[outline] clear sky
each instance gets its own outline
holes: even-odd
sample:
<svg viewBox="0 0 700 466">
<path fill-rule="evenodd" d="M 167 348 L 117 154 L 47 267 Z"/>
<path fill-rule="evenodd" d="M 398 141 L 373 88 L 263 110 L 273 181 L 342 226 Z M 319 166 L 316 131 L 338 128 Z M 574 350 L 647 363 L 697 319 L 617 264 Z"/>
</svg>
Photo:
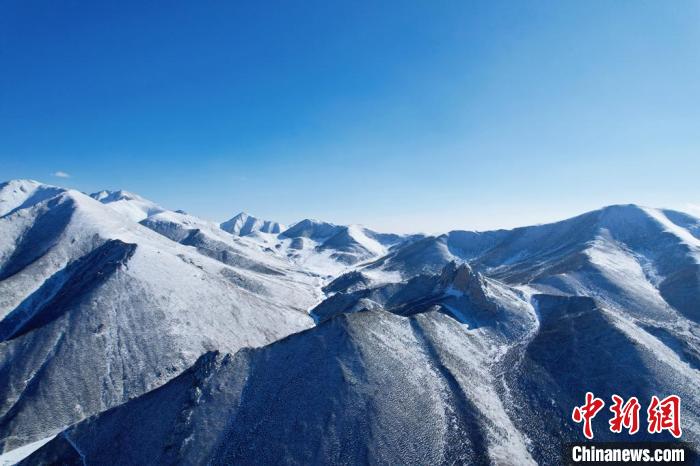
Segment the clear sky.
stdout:
<svg viewBox="0 0 700 466">
<path fill-rule="evenodd" d="M 385 231 L 429 231 L 508 227 L 557 219 L 616 202 L 689 209 L 700 204 L 700 0 L 413 1 L 189 2 L 6 0 L 0 3 L 0 179 L 29 178 L 91 192 L 102 188 L 131 190 L 173 209 L 181 209 L 211 220 L 223 220 L 240 211 L 288 223 L 308 216 L 341 223 L 360 223 Z"/>
</svg>

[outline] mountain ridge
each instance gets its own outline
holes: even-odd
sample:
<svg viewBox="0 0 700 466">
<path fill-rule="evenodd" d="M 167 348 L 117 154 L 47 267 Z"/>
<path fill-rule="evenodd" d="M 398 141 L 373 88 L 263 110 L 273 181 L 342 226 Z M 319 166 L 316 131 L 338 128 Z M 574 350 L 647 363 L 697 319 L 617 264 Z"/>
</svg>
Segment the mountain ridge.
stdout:
<svg viewBox="0 0 700 466">
<path fill-rule="evenodd" d="M 286 451 L 286 459 L 301 462 L 374 458 L 377 462 L 415 464 L 428 457 L 437 462 L 505 462 L 515 456 L 521 464 L 558 464 L 560 452 L 550 446 L 564 439 L 575 441 L 580 431 L 570 423 L 570 406 L 581 401 L 587 387 L 605 396 L 625 387 L 624 396 L 678 393 L 684 399 L 684 432 L 689 441 L 700 441 L 700 307 L 700 219 L 681 212 L 630 205 L 613 205 L 549 224 L 482 232 L 455 230 L 436 236 L 385 234 L 360 226 L 305 220 L 275 234 L 257 230 L 241 236 L 192 215 L 164 209 L 132 193 L 99 196 L 106 204 L 77 191 L 20 180 L 0 184 L 0 446 L 6 451 L 61 433 L 26 459 L 26 464 L 74 458 L 78 450 L 95 460 L 253 462 L 246 445 L 256 445 L 268 461 L 283 461 L 276 451 Z M 142 418 L 135 406 L 172 414 L 173 422 Z M 396 403 L 411 392 L 409 408 Z M 304 426 L 305 446 L 294 426 Z M 428 426 L 415 424 L 424 418 L 434 421 Z M 614 441 L 601 427 L 601 438 Z M 140 445 L 127 452 L 128 441 Z M 523 419 L 541 419 L 537 425 Z"/>
</svg>

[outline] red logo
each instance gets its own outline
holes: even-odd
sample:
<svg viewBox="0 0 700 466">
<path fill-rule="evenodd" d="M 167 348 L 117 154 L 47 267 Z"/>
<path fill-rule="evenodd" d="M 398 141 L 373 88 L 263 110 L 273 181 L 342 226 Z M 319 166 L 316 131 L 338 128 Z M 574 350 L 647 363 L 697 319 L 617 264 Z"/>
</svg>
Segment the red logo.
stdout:
<svg viewBox="0 0 700 466">
<path fill-rule="evenodd" d="M 572 414 L 572 418 L 575 422 L 579 423 L 583 421 L 584 425 L 583 428 L 584 436 L 589 439 L 593 439 L 593 435 L 591 422 L 598 412 L 605 406 L 603 399 L 595 398 L 592 392 L 586 392 L 586 403 L 580 407 L 575 407 Z"/>
<path fill-rule="evenodd" d="M 614 403 L 610 408 L 610 411 L 613 412 L 614 416 L 609 422 L 611 432 L 620 433 L 623 427 L 627 429 L 630 435 L 637 433 L 639 429 L 639 413 L 641 405 L 636 397 L 632 397 L 623 405 L 623 399 L 617 395 L 613 395 L 612 399 Z"/>
<path fill-rule="evenodd" d="M 659 433 L 667 429 L 675 438 L 679 438 L 682 434 L 682 430 L 680 426 L 680 405 L 681 401 L 679 396 L 675 395 L 671 395 L 661 400 L 656 396 L 652 396 L 651 402 L 647 410 L 648 420 L 648 433 Z"/>
<path fill-rule="evenodd" d="M 656 396 L 652 396 L 647 412 L 647 431 L 651 434 L 660 433 L 666 430 L 676 438 L 680 438 L 682 434 L 680 423 L 680 412 L 681 398 L 676 395 L 671 395 L 661 400 Z M 637 397 L 631 397 L 626 401 L 618 395 L 612 395 L 613 404 L 608 408 L 614 415 L 609 421 L 610 432 L 621 433 L 624 427 L 631 436 L 635 434 L 640 430 L 639 414 L 641 406 Z M 603 400 L 595 397 L 593 393 L 587 391 L 584 405 L 573 408 L 572 417 L 573 421 L 577 423 L 583 422 L 583 434 L 588 439 L 593 439 L 592 420 L 605 405 Z"/>
</svg>

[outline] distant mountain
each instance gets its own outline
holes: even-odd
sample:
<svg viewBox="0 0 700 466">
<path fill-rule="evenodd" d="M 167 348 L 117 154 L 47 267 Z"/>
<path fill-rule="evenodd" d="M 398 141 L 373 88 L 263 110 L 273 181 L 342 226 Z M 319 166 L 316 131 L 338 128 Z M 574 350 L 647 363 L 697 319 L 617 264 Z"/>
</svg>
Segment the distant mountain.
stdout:
<svg viewBox="0 0 700 466">
<path fill-rule="evenodd" d="M 358 225 L 336 225 L 331 223 L 308 219 L 304 219 L 281 233 L 278 237 L 291 239 L 290 248 L 300 250 L 312 248 L 319 252 L 327 252 L 330 258 L 344 265 L 352 265 L 373 258 L 380 257 L 387 253 L 389 249 L 403 242 L 413 240 L 413 236 L 406 235 L 386 234 L 378 233 Z"/>
<path fill-rule="evenodd" d="M 165 211 L 166 210 L 153 202 L 143 198 L 137 195 L 124 190 L 112 191 L 103 190 L 89 195 L 94 199 L 106 205 L 131 219 L 132 220 L 138 222 L 152 215 Z"/>
<path fill-rule="evenodd" d="M 130 193 L 98 193 L 99 202 L 75 191 L 19 180 L 0 185 L 0 446 L 20 458 L 39 448 L 24 464 L 73 463 L 166 464 L 314 464 L 562 464 L 560 444 L 582 440 L 581 428 L 570 419 L 573 406 L 583 403 L 587 390 L 608 401 L 613 393 L 646 401 L 653 395 L 678 394 L 682 399 L 683 440 L 698 444 L 700 434 L 700 219 L 680 212 L 629 205 L 610 206 L 555 223 L 487 232 L 454 231 L 438 236 L 384 234 L 356 225 L 341 225 L 306 219 L 287 228 L 240 215 L 225 228 L 181 212 L 171 212 Z M 639 433 L 633 437 L 610 433 L 605 415 L 594 419 L 595 440 L 668 440 L 670 436 Z"/>
<path fill-rule="evenodd" d="M 450 261 L 466 262 L 488 275 L 512 284 L 524 284 L 544 292 L 554 289 L 567 294 L 588 296 L 599 295 L 605 289 L 607 303 L 628 312 L 654 313 L 658 316 L 678 312 L 699 323 L 700 310 L 694 300 L 700 293 L 700 220 L 684 213 L 629 205 L 619 205 L 605 208 L 551 224 L 488 232 L 454 231 L 442 236 L 426 238 L 394 250 L 366 268 L 389 271 L 398 271 L 408 277 L 421 272 L 436 272 Z"/>
<path fill-rule="evenodd" d="M 257 232 L 273 234 L 278 234 L 285 230 L 286 226 L 280 223 L 267 220 L 262 220 L 254 217 L 244 212 L 241 212 L 229 220 L 220 224 L 221 229 L 237 236 L 245 236 Z"/>
<path fill-rule="evenodd" d="M 296 223 L 286 230 L 281 233 L 280 237 L 293 238 L 307 238 L 319 242 L 321 242 L 337 233 L 342 227 L 334 224 L 312 219 L 305 219 Z"/>
<path fill-rule="evenodd" d="M 195 248 L 199 253 L 219 261 L 225 264 L 267 274 L 282 275 L 289 272 L 289 264 L 273 255 L 266 253 L 261 245 L 254 241 L 244 238 L 234 237 L 220 229 L 218 225 L 181 212 L 168 211 L 152 215 L 139 223 L 181 244 Z"/>
</svg>

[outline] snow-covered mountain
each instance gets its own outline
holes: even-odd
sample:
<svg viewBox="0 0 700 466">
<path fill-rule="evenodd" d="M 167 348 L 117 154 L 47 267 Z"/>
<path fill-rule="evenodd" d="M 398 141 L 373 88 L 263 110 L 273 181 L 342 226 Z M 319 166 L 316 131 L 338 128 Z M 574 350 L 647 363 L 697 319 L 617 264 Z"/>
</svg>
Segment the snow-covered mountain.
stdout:
<svg viewBox="0 0 700 466">
<path fill-rule="evenodd" d="M 685 213 L 628 205 L 619 205 L 605 208 L 552 224 L 488 232 L 454 231 L 442 236 L 426 238 L 395 250 L 367 266 L 368 270 L 400 271 L 406 277 L 423 272 L 436 272 L 450 261 L 467 262 L 487 275 L 511 284 L 524 285 L 535 291 L 599 297 L 608 305 L 640 317 L 654 313 L 656 317 L 681 315 L 696 322 L 700 319 L 700 310 L 695 302 L 700 293 L 700 220 Z"/>
<path fill-rule="evenodd" d="M 244 212 L 241 212 L 229 220 L 220 224 L 221 229 L 235 235 L 244 236 L 257 232 L 273 234 L 279 234 L 288 227 L 280 223 L 272 221 L 259 219 L 252 216 Z"/>
<path fill-rule="evenodd" d="M 330 268 L 332 274 L 345 270 L 359 263 L 384 256 L 391 249 L 401 244 L 410 242 L 415 239 L 416 235 L 402 235 L 378 233 L 359 225 L 339 225 L 310 219 L 306 219 L 297 223 L 281 233 L 278 237 L 286 248 L 287 256 L 296 260 L 301 264 L 310 262 L 308 258 L 309 254 L 317 261 L 322 256 L 335 266 Z"/>
<path fill-rule="evenodd" d="M 285 229 L 281 224 L 273 224 L 284 230 L 277 233 L 278 227 L 270 227 L 268 223 L 243 214 L 239 215 L 221 225 L 221 229 L 250 242 L 257 244 L 267 252 L 291 264 L 297 269 L 319 276 L 326 280 L 348 271 L 360 263 L 377 259 L 399 245 L 414 241 L 419 235 L 402 235 L 378 233 L 359 225 L 337 225 L 317 220 L 305 219 Z M 374 275 L 386 278 L 390 275 L 382 271 L 376 271 Z"/>
<path fill-rule="evenodd" d="M 550 224 L 487 232 L 454 231 L 438 236 L 380 234 L 361 226 L 305 220 L 274 232 L 254 218 L 226 227 L 179 212 L 141 208 L 151 202 L 130 194 L 103 204 L 80 193 L 25 180 L 0 184 L 0 440 L 6 451 L 65 430 L 28 457 L 24 463 L 231 464 L 267 463 L 340 464 L 561 464 L 562 443 L 582 440 L 581 427 L 571 422 L 571 412 L 589 390 L 608 401 L 613 393 L 642 400 L 674 393 L 682 397 L 683 440 L 699 445 L 700 424 L 700 219 L 685 213 L 630 205 L 612 206 Z M 607 429 L 606 415 L 593 420 L 597 441 L 630 440 Z M 633 439 L 669 439 L 640 432 Z M 26 455 L 41 444 L 26 446 Z"/>
<path fill-rule="evenodd" d="M 236 248 L 242 262 L 216 260 L 195 247 L 180 244 L 132 220 L 131 215 L 122 213 L 83 194 L 26 181 L 14 181 L 0 185 L 0 197 L 4 215 L 0 219 L 0 423 L 0 445 L 6 450 L 46 437 L 79 420 L 119 404 L 159 386 L 193 363 L 206 350 L 236 351 L 242 347 L 260 346 L 312 325 L 306 310 L 318 300 L 313 278 L 297 272 L 275 257 L 261 254 L 257 245 Z"/>
</svg>

